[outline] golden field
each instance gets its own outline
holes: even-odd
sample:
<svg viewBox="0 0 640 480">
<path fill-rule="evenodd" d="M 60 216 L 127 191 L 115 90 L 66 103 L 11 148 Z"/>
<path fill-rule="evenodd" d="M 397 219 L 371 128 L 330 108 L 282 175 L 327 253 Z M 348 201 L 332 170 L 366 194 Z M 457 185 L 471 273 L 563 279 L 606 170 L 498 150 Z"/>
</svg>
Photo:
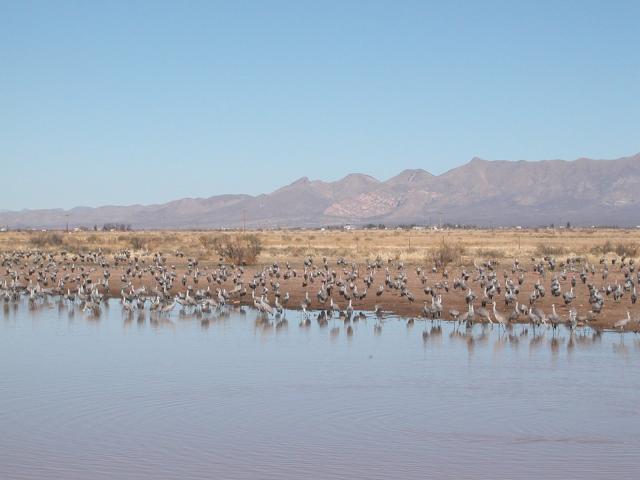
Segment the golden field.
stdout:
<svg viewBox="0 0 640 480">
<path fill-rule="evenodd" d="M 360 262 L 377 258 L 401 260 L 408 264 L 430 264 L 443 245 L 453 253 L 452 265 L 472 264 L 473 260 L 488 259 L 511 263 L 514 257 L 527 264 L 530 258 L 548 255 L 558 257 L 579 256 L 596 263 L 603 255 L 635 257 L 640 256 L 640 231 L 633 229 L 563 229 L 405 230 L 359 230 L 350 230 L 304 230 L 234 231 L 156 231 L 110 232 L 77 231 L 69 232 L 31 232 L 21 231 L 0 233 L 0 252 L 38 249 L 55 251 L 66 249 L 72 253 L 99 249 L 108 254 L 125 249 L 143 254 L 158 251 L 170 253 L 180 250 L 187 256 L 204 260 L 216 261 L 218 257 L 212 246 L 216 239 L 241 235 L 256 235 L 262 247 L 255 264 L 289 261 L 293 264 L 299 263 L 308 255 L 333 259 L 341 257 Z"/>
</svg>

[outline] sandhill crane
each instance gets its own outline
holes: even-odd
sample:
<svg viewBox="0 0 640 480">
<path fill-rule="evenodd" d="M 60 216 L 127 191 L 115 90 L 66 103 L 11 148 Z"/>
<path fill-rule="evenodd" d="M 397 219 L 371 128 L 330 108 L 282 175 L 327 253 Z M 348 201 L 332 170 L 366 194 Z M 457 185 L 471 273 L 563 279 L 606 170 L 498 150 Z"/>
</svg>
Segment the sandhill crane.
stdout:
<svg viewBox="0 0 640 480">
<path fill-rule="evenodd" d="M 432 297 L 432 313 L 433 311 L 435 317 L 439 319 L 442 317 L 442 312 L 443 308 L 442 303 L 442 299 L 441 295 L 437 295 L 436 297 Z"/>
<path fill-rule="evenodd" d="M 541 318 L 535 313 L 531 307 L 529 307 L 528 312 L 528 316 L 530 323 L 532 326 L 535 333 L 535 327 L 541 324 Z"/>
<path fill-rule="evenodd" d="M 332 298 L 330 298 L 330 307 L 328 311 L 329 314 L 332 318 L 334 314 L 338 314 L 340 313 L 340 309 L 338 305 L 335 303 L 334 302 Z"/>
<path fill-rule="evenodd" d="M 555 304 L 552 304 L 552 313 L 548 315 L 548 318 L 550 322 L 554 332 L 554 334 L 561 321 L 560 316 L 556 313 Z"/>
<path fill-rule="evenodd" d="M 463 316 L 460 317 L 460 322 L 464 321 L 466 326 L 466 328 L 472 328 L 475 320 L 475 313 L 473 303 L 469 303 L 468 305 L 468 309 L 467 313 Z"/>
<path fill-rule="evenodd" d="M 569 315 L 567 320 L 565 323 L 566 327 L 573 333 L 577 327 L 578 323 L 577 318 L 578 316 L 577 311 L 575 308 L 571 308 L 569 312 Z"/>
<path fill-rule="evenodd" d="M 258 303 L 258 310 L 264 313 L 268 314 L 273 315 L 274 311 L 273 307 L 267 302 L 264 296 L 265 295 L 262 295 L 259 302 Z"/>
<path fill-rule="evenodd" d="M 471 304 L 475 300 L 476 296 L 474 292 L 469 288 L 467 293 L 465 297 L 465 300 L 467 304 Z"/>
<path fill-rule="evenodd" d="M 163 314 L 168 314 L 172 311 L 175 306 L 177 302 L 178 301 L 174 298 L 173 302 L 164 306 L 160 307 L 160 313 Z"/>
<path fill-rule="evenodd" d="M 507 319 L 510 323 L 513 323 L 517 321 L 519 317 L 520 313 L 518 307 L 519 309 L 519 304 L 520 303 L 516 302 L 513 310 L 509 315 Z"/>
<path fill-rule="evenodd" d="M 280 303 L 277 296 L 276 295 L 274 302 L 274 304 L 277 314 L 280 315 L 283 313 L 283 307 Z"/>
<path fill-rule="evenodd" d="M 430 318 L 431 316 L 431 309 L 427 301 L 422 302 L 424 303 L 422 311 L 425 318 Z"/>
<path fill-rule="evenodd" d="M 626 318 L 619 320 L 614 323 L 614 328 L 619 328 L 621 332 L 631 320 L 630 313 L 627 309 L 627 314 Z"/>
<path fill-rule="evenodd" d="M 350 299 L 348 304 L 345 310 L 346 315 L 348 319 L 350 319 L 353 313 L 353 311 L 352 300 Z"/>
<path fill-rule="evenodd" d="M 506 322 L 504 317 L 501 313 L 497 311 L 496 307 L 496 303 L 497 302 L 493 301 L 493 314 L 495 319 L 499 326 L 499 328 L 501 327 L 505 328 Z"/>
<path fill-rule="evenodd" d="M 493 323 L 490 312 L 484 308 L 482 307 L 481 307 L 476 310 L 477 315 L 484 320 L 486 320 L 488 323 L 492 325 Z"/>
</svg>

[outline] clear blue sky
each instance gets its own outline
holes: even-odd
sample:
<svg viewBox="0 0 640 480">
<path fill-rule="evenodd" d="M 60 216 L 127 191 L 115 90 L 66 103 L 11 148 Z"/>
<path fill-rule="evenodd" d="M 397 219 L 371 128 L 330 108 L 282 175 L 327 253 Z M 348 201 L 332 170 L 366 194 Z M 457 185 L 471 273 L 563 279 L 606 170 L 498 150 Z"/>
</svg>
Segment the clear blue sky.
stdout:
<svg viewBox="0 0 640 480">
<path fill-rule="evenodd" d="M 160 202 L 187 196 L 268 192 L 303 175 L 331 181 L 351 172 L 366 172 L 383 180 L 406 168 L 422 168 L 438 174 L 478 156 L 489 159 L 614 158 L 640 152 L 640 1 L 503 1 L 499 2 L 359 1 L 260 1 L 88 2 L 0 0 L 0 209 Z"/>
</svg>

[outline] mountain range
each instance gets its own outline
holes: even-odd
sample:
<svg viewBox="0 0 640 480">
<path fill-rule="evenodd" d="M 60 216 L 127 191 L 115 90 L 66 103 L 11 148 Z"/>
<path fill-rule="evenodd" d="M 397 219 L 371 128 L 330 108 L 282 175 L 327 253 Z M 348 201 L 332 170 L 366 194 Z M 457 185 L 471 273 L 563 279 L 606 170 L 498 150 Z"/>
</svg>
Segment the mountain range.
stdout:
<svg viewBox="0 0 640 480">
<path fill-rule="evenodd" d="M 611 160 L 578 159 L 573 161 L 556 160 L 534 161 L 490 161 L 474 158 L 468 163 L 437 176 L 421 169 L 405 170 L 384 182 L 364 174 L 350 174 L 338 181 L 328 182 L 303 178 L 270 193 L 254 196 L 242 194 L 217 195 L 206 198 L 186 198 L 162 204 L 121 206 L 77 207 L 69 210 L 55 209 L 0 211 L 0 225 L 12 228 L 63 228 L 68 220 L 70 225 L 91 227 L 108 223 L 130 224 L 134 229 L 204 228 L 241 227 L 253 228 L 272 227 L 312 227 L 346 224 L 383 224 L 387 225 L 448 223 L 484 226 L 532 226 L 552 224 L 636 226 L 640 224 L 640 153 L 632 156 Z"/>
</svg>

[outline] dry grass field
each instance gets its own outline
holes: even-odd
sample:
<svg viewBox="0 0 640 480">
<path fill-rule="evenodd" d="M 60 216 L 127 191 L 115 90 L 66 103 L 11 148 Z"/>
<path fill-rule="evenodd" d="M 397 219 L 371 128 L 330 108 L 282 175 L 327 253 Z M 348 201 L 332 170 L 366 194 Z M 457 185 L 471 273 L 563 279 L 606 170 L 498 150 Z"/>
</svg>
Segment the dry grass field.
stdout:
<svg viewBox="0 0 640 480">
<path fill-rule="evenodd" d="M 333 259 L 342 257 L 359 262 L 377 258 L 401 260 L 407 264 L 430 265 L 445 246 L 450 256 L 452 265 L 470 265 L 475 260 L 493 260 L 510 264 L 515 257 L 525 264 L 532 257 L 540 258 L 547 255 L 557 257 L 578 256 L 595 263 L 604 255 L 634 258 L 640 256 L 640 231 L 632 229 L 552 229 L 436 230 L 391 230 L 298 230 L 252 231 L 246 234 L 256 236 L 262 248 L 254 263 L 263 264 L 287 261 L 298 265 L 308 255 Z M 37 249 L 54 251 L 65 249 L 71 252 L 85 252 L 100 249 L 107 254 L 126 249 L 142 254 L 159 251 L 170 253 L 180 250 L 187 256 L 205 261 L 217 261 L 218 257 L 214 245 L 217 240 L 244 234 L 237 231 L 169 231 L 127 232 L 81 232 L 0 232 L 0 252 Z"/>
</svg>

